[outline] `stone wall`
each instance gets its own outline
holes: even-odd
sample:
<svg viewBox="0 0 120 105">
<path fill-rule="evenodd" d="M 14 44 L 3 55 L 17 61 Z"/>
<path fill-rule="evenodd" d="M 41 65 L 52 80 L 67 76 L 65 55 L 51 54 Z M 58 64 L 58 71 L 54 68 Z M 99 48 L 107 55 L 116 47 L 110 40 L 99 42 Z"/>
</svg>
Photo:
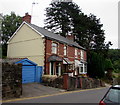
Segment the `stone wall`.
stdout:
<svg viewBox="0 0 120 105">
<path fill-rule="evenodd" d="M 2 63 L 2 98 L 5 99 L 19 97 L 22 95 L 22 65 L 20 64 L 16 64 L 18 65 L 14 64 L 4 63 L 6 62 Z"/>
<path fill-rule="evenodd" d="M 116 78 L 113 78 L 113 85 L 120 85 L 120 77 Z"/>
<path fill-rule="evenodd" d="M 101 80 L 92 78 L 84 77 L 77 77 L 77 88 L 86 89 L 94 88 L 103 87 L 105 86 L 105 83 Z"/>
<path fill-rule="evenodd" d="M 70 90 L 74 90 L 79 88 L 80 89 L 89 89 L 93 88 L 104 87 L 105 85 L 106 84 L 102 81 L 98 79 L 91 78 L 87 77 L 69 77 L 68 75 L 68 79 L 66 83 L 68 83 L 67 87 L 68 85 L 68 87 L 64 89 Z"/>
<path fill-rule="evenodd" d="M 54 76 L 44 75 L 42 78 L 42 84 L 46 86 L 49 86 L 62 89 L 63 87 L 63 76 L 58 76 L 60 77 Z"/>
<path fill-rule="evenodd" d="M 106 84 L 102 81 L 98 79 L 95 79 L 87 77 L 71 77 L 66 74 L 65 75 L 57 77 L 53 76 L 43 76 L 42 78 L 42 82 L 44 85 L 54 87 L 63 89 L 68 90 L 74 90 L 79 88 L 80 89 L 88 89 L 93 88 L 104 87 L 105 85 Z"/>
</svg>

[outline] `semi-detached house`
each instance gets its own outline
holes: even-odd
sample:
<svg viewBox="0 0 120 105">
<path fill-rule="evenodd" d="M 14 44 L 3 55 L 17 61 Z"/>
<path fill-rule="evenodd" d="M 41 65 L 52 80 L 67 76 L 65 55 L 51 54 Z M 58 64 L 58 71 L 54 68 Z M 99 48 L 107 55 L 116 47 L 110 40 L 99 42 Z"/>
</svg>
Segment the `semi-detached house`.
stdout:
<svg viewBox="0 0 120 105">
<path fill-rule="evenodd" d="M 74 43 L 74 39 L 73 35 L 67 35 L 66 38 L 57 34 L 55 34 L 45 29 L 30 23 L 31 16 L 28 14 L 26 14 L 23 19 L 24 20 L 20 27 L 19 27 L 10 39 L 9 38 L 8 44 L 7 57 L 10 58 L 27 58 L 34 62 L 39 66 L 43 66 L 44 70 L 44 74 L 49 75 L 55 75 L 59 76 L 66 72 L 70 73 L 71 71 L 71 75 L 87 74 L 87 63 L 86 50 L 75 42 Z"/>
</svg>

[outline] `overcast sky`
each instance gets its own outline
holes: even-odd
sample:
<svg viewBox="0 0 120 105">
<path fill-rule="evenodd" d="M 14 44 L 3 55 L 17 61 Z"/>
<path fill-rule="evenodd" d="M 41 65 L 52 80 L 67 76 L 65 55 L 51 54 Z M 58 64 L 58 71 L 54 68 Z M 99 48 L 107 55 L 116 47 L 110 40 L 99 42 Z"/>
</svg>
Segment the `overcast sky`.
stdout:
<svg viewBox="0 0 120 105">
<path fill-rule="evenodd" d="M 83 12 L 88 15 L 91 13 L 98 17 L 99 18 L 100 18 L 102 25 L 103 23 L 103 28 L 105 31 L 106 42 L 111 41 L 113 44 L 114 45 L 110 48 L 118 48 L 118 1 L 120 0 L 73 0 L 73 2 L 75 2 L 81 8 L 82 12 Z M 47 8 L 51 2 L 51 0 L 0 0 L 0 13 L 3 13 L 3 15 L 10 14 L 12 10 L 13 11 L 18 15 L 23 16 L 27 12 L 33 16 L 32 19 L 32 23 L 37 25 L 41 27 L 45 26 L 44 25 L 44 19 L 46 18 L 44 14 L 46 13 L 45 10 L 46 6 Z M 32 6 L 32 3 L 34 2 L 39 3 Z"/>
</svg>

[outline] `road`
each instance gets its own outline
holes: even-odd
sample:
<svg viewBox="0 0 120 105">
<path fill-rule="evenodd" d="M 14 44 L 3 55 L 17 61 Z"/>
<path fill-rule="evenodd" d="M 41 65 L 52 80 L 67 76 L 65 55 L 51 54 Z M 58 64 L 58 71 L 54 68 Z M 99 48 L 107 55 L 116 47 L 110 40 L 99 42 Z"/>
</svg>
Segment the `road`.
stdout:
<svg viewBox="0 0 120 105">
<path fill-rule="evenodd" d="M 33 97 L 25 99 L 25 98 L 18 100 L 10 100 L 12 101 L 8 103 L 99 103 L 99 102 L 106 92 L 107 92 L 108 88 L 109 87 L 106 87 L 104 88 L 91 89 L 71 91 L 55 94 L 49 95 L 37 97 Z"/>
</svg>

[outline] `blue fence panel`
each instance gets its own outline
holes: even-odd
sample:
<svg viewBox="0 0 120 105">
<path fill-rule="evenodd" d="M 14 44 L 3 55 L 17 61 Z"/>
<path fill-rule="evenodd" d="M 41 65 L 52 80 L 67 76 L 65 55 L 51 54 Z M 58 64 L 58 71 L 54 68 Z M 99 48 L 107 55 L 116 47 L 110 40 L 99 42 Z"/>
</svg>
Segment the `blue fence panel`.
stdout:
<svg viewBox="0 0 120 105">
<path fill-rule="evenodd" d="M 42 66 L 37 66 L 36 69 L 36 82 L 41 83 L 42 81 L 43 68 Z"/>
</svg>

